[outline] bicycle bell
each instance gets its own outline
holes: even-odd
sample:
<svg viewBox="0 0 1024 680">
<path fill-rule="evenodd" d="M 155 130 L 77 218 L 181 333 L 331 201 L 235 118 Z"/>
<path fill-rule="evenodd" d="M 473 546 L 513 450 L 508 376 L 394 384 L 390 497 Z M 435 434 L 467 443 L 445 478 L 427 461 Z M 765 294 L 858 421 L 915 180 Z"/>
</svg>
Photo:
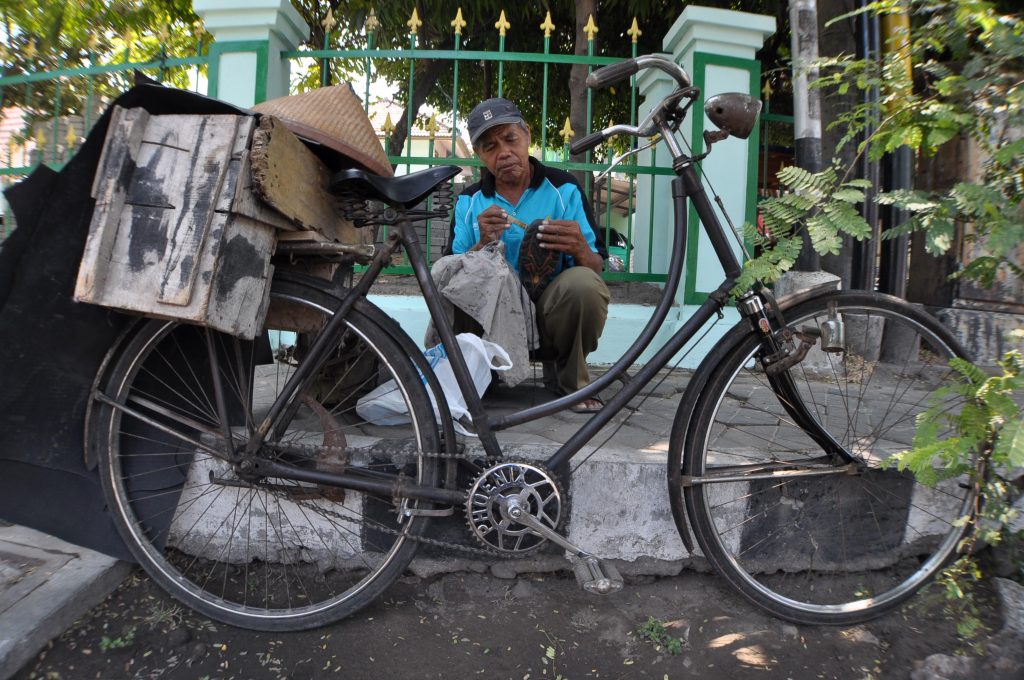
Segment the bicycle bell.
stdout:
<svg viewBox="0 0 1024 680">
<path fill-rule="evenodd" d="M 747 94 L 734 92 L 715 95 L 707 99 L 704 108 L 706 114 L 713 124 L 723 131 L 734 137 L 747 140 L 753 129 L 762 106 L 762 102 Z"/>
</svg>

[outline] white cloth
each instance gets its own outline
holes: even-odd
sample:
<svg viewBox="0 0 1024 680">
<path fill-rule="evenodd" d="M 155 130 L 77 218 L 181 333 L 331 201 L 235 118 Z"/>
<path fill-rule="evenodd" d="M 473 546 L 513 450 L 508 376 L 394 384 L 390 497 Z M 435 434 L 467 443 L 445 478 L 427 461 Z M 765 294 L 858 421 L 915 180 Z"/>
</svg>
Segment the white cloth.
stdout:
<svg viewBox="0 0 1024 680">
<path fill-rule="evenodd" d="M 483 330 L 483 338 L 504 348 L 512 361 L 512 368 L 499 374 L 501 381 L 512 387 L 529 376 L 529 351 L 540 346 L 534 305 L 505 258 L 503 242 L 496 242 L 476 251 L 442 257 L 434 263 L 431 273 L 442 299 L 449 322 L 454 318 L 454 307 L 458 307 L 479 323 Z M 429 347 L 441 342 L 432 320 L 427 327 L 424 343 Z"/>
</svg>

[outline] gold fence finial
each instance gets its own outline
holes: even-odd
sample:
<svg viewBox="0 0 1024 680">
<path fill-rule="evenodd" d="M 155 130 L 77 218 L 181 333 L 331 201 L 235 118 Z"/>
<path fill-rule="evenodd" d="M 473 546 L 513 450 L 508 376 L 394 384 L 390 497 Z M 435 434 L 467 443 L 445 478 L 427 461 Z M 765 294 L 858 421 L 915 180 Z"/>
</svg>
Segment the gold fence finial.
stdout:
<svg viewBox="0 0 1024 680">
<path fill-rule="evenodd" d="M 36 54 L 36 47 L 34 38 L 29 38 L 23 51 L 26 60 L 30 61 L 34 59 Z"/>
<path fill-rule="evenodd" d="M 382 130 L 386 136 L 391 136 L 396 127 L 390 116 L 390 112 L 387 112 L 385 120 L 382 126 Z"/>
<path fill-rule="evenodd" d="M 594 41 L 594 36 L 599 30 L 594 21 L 593 15 L 591 14 L 588 19 L 587 23 L 583 30 L 588 35 L 588 41 Z"/>
<path fill-rule="evenodd" d="M 467 26 L 467 22 L 463 18 L 461 7 L 458 7 L 455 19 L 449 23 L 454 29 L 455 35 L 462 36 L 462 29 Z"/>
<path fill-rule="evenodd" d="M 642 32 L 639 27 L 636 17 L 634 17 L 630 28 L 626 33 L 631 36 L 632 43 L 637 43 L 640 35 L 642 35 Z"/>
<path fill-rule="evenodd" d="M 511 28 L 511 24 L 507 21 L 506 16 L 504 10 L 501 10 L 499 20 L 494 24 L 495 28 L 499 30 L 499 35 L 503 37 L 506 35 L 506 31 Z"/>
<path fill-rule="evenodd" d="M 69 122 L 67 128 L 67 132 L 65 138 L 68 147 L 70 147 L 77 141 L 78 137 L 74 124 Z"/>
<path fill-rule="evenodd" d="M 436 134 L 440 129 L 436 119 L 436 114 L 432 114 L 425 128 L 428 131 L 430 140 L 435 140 Z"/>
<path fill-rule="evenodd" d="M 41 151 L 45 149 L 45 147 L 47 140 L 44 128 L 40 127 L 37 132 L 36 139 L 36 143 L 37 149 Z"/>
<path fill-rule="evenodd" d="M 419 27 L 423 25 L 423 22 L 419 19 L 418 14 L 416 7 L 414 7 L 412 13 L 410 20 L 405 23 L 409 26 L 411 35 L 417 35 Z"/>
<path fill-rule="evenodd" d="M 326 15 L 324 19 L 320 22 L 324 29 L 326 33 L 330 33 L 337 24 L 337 20 L 333 17 L 333 11 L 330 6 Z"/>
<path fill-rule="evenodd" d="M 157 33 L 157 36 L 160 41 L 160 44 L 166 47 L 169 41 L 170 35 L 169 29 L 166 23 L 160 26 L 160 28 Z"/>
<path fill-rule="evenodd" d="M 761 91 L 762 97 L 765 100 L 769 100 L 775 90 L 771 87 L 770 79 L 766 78 L 764 85 Z"/>
<path fill-rule="evenodd" d="M 368 34 L 375 32 L 379 27 L 379 21 L 373 8 L 371 7 L 364 23 L 365 32 Z"/>
<path fill-rule="evenodd" d="M 556 28 L 552 21 L 550 11 L 547 11 L 545 21 L 540 25 L 540 29 L 544 31 L 544 37 L 549 38 L 552 31 Z"/>
<path fill-rule="evenodd" d="M 563 137 L 565 146 L 569 144 L 570 140 L 575 134 L 571 126 L 569 117 L 567 117 L 564 126 L 558 134 Z"/>
</svg>

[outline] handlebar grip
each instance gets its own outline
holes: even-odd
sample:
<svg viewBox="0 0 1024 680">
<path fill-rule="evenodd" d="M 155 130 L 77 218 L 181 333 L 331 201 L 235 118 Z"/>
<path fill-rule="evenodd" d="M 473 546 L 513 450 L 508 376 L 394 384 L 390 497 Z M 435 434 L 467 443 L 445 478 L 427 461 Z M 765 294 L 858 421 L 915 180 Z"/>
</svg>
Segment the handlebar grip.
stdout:
<svg viewBox="0 0 1024 680">
<path fill-rule="evenodd" d="M 575 155 L 589 151 L 604 141 L 605 137 L 602 130 L 590 134 L 581 139 L 574 141 L 570 146 L 570 154 Z"/>
<path fill-rule="evenodd" d="M 639 65 L 636 59 L 629 59 L 597 69 L 590 74 L 586 80 L 586 87 L 593 89 L 600 88 L 621 80 L 635 74 L 639 71 Z"/>
</svg>

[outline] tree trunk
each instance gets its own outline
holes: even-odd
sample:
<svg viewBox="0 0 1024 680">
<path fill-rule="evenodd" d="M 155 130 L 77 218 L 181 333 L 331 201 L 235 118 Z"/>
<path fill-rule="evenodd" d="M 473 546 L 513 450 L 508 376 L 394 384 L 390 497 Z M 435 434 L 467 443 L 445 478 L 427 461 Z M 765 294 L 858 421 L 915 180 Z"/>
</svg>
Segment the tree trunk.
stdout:
<svg viewBox="0 0 1024 680">
<path fill-rule="evenodd" d="M 574 64 L 571 69 L 569 81 L 570 115 L 570 125 L 574 132 L 574 140 L 579 139 L 586 135 L 587 127 L 587 89 L 585 85 L 588 67 L 582 64 Z M 583 56 L 588 55 L 588 39 L 584 29 L 590 16 L 593 15 L 597 23 L 597 0 L 575 0 L 575 54 Z M 582 186 L 587 187 L 586 183 L 589 173 L 582 171 L 572 172 Z M 584 162 L 585 154 L 571 156 L 571 160 L 575 162 Z"/>
<path fill-rule="evenodd" d="M 449 67 L 450 61 L 432 59 L 417 62 L 424 67 L 416 70 L 412 99 L 402 111 L 399 120 L 394 122 L 396 126 L 390 141 L 389 155 L 396 156 L 401 155 L 410 132 L 409 127 L 409 110 L 411 105 L 414 119 L 427 96 L 435 86 L 437 81 L 444 69 Z"/>
</svg>

